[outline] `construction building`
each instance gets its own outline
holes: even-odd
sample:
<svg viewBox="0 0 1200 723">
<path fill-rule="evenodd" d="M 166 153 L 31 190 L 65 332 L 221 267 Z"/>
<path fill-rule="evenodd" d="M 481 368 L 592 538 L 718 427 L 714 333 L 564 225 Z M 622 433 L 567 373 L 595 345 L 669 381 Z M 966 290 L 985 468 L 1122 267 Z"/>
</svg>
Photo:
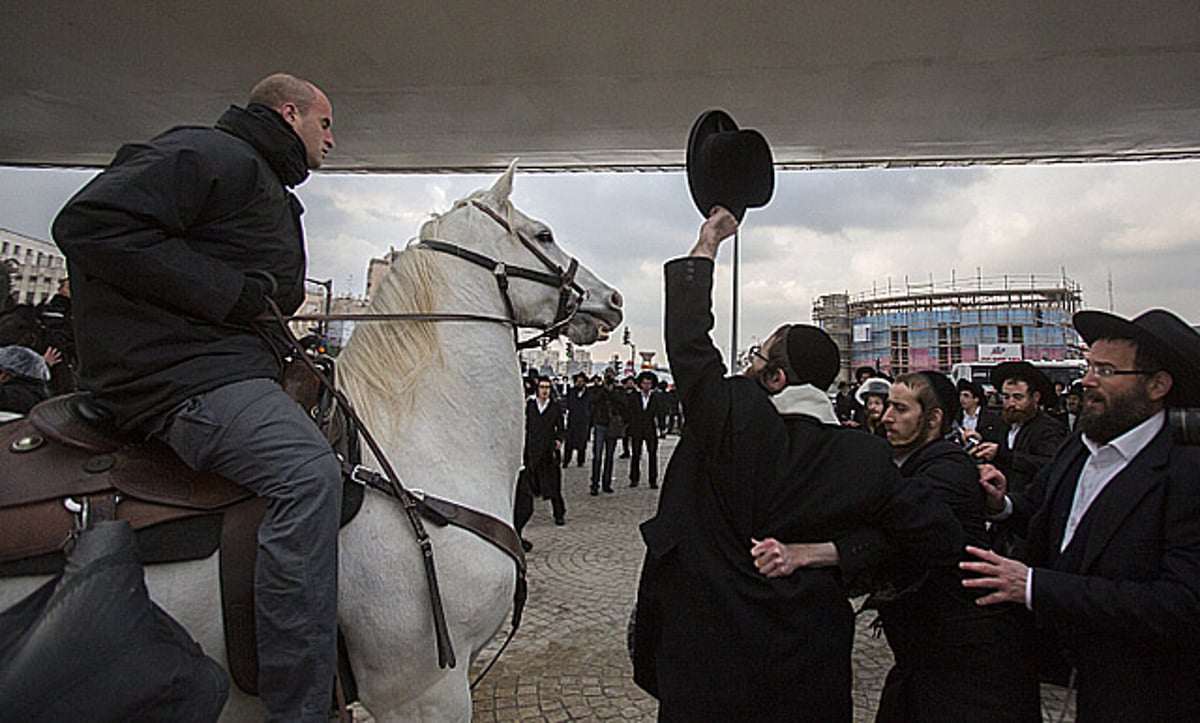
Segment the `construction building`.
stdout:
<svg viewBox="0 0 1200 723">
<path fill-rule="evenodd" d="M 891 286 L 851 295 L 846 293 L 823 295 L 813 305 L 813 320 L 835 339 L 842 351 L 842 379 L 849 379 L 854 368 L 867 365 L 892 376 L 911 371 L 936 370 L 948 372 L 955 363 L 1001 361 L 1012 359 L 1057 360 L 1082 358 L 1082 345 L 1071 324 L 1072 315 L 1083 307 L 1081 286 L 1063 273 L 1057 277 L 1035 275 L 983 277 L 917 284 L 907 281 L 899 288 Z"/>
</svg>

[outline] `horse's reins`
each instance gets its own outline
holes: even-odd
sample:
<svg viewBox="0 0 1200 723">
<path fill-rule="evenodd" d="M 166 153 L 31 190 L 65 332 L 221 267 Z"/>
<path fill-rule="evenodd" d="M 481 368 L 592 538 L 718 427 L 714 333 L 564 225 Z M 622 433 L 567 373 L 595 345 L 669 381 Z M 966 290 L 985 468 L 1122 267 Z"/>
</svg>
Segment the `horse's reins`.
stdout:
<svg viewBox="0 0 1200 723">
<path fill-rule="evenodd" d="M 357 466 L 350 475 L 354 480 L 395 497 L 403 507 L 421 548 L 431 600 L 440 667 L 455 667 L 456 661 L 447 626 L 434 566 L 432 544 L 421 518 L 422 511 L 446 523 L 459 514 L 478 514 L 453 502 L 435 499 L 419 500 L 405 488 L 378 444 L 345 396 L 309 358 L 287 325 L 287 321 L 477 321 L 506 324 L 513 327 L 514 344 L 517 349 L 528 348 L 553 335 L 572 319 L 586 293 L 574 279 L 579 264 L 574 257 L 565 271 L 508 221 L 485 205 L 473 200 L 470 204 L 485 213 L 515 238 L 553 273 L 509 265 L 457 245 L 435 239 L 421 240 L 416 246 L 453 255 L 492 271 L 505 305 L 507 318 L 469 313 L 343 314 L 284 316 L 268 295 L 268 306 L 288 342 L 297 356 L 333 396 L 339 406 L 355 426 L 382 467 L 382 474 Z M 508 290 L 509 276 L 533 281 L 559 288 L 560 294 L 555 319 L 536 336 L 522 343 L 517 337 L 519 325 Z M 465 526 L 469 530 L 495 544 L 515 559 L 518 571 L 511 630 L 492 661 L 470 685 L 473 689 L 487 673 L 511 641 L 519 625 L 526 594 L 524 555 L 518 542 L 514 550 L 481 533 L 477 528 Z"/>
</svg>

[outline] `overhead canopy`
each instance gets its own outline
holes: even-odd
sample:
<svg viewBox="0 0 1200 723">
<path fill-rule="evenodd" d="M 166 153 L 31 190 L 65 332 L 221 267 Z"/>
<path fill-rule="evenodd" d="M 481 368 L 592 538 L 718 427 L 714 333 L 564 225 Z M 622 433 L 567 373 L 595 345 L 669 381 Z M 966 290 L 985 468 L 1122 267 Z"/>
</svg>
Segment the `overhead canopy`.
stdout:
<svg viewBox="0 0 1200 723">
<path fill-rule="evenodd" d="M 1003 2 L 650 2 L 635 0 L 521 2 L 262 0 L 75 2 L 10 2 L 0 26 L 0 165 L 105 165 L 121 143 L 145 139 L 177 123 L 210 123 L 231 103 L 242 104 L 252 83 L 269 72 L 285 70 L 317 82 L 334 101 L 337 147 L 328 159 L 328 169 L 412 171 L 495 169 L 520 156 L 524 169 L 682 168 L 687 131 L 700 111 L 718 106 L 767 137 L 781 167 L 1195 157 L 1200 154 L 1200 4 L 1193 0 L 1054 2 L 1019 0 Z"/>
</svg>

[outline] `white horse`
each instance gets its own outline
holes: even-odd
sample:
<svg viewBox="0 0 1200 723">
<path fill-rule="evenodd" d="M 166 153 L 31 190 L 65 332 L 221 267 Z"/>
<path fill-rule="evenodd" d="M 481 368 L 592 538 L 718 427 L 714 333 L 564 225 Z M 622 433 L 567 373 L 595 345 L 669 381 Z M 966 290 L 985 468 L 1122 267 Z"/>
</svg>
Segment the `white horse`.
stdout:
<svg viewBox="0 0 1200 723">
<path fill-rule="evenodd" d="M 512 325 L 486 321 L 360 321 L 339 359 L 339 382 L 405 486 L 455 501 L 510 523 L 523 440 L 523 391 Z M 459 528 L 428 525 L 447 623 L 458 662 L 455 668 L 439 669 L 430 602 L 420 550 L 402 508 L 394 499 L 369 489 L 359 514 L 341 531 L 339 615 L 363 704 L 380 721 L 466 721 L 472 716 L 467 667 L 505 622 L 513 601 L 516 569 L 512 560 L 490 544 Z M 449 243 L 505 264 L 513 275 L 504 301 L 493 270 L 419 243 L 392 255 L 391 269 L 374 296 L 370 312 L 469 314 L 502 318 L 512 314 L 521 326 L 551 327 L 574 311 L 560 328 L 575 344 L 592 344 L 622 322 L 620 294 L 580 266 L 573 277 L 578 292 L 562 297 L 559 287 L 517 276 L 514 267 L 557 273 L 546 262 L 567 269 L 575 264 L 556 244 L 548 227 L 516 210 L 509 201 L 515 162 L 489 189 L 472 194 L 422 226 L 420 240 Z M 216 554 L 208 560 L 146 567 L 150 596 L 189 630 L 212 658 L 226 662 Z M 259 703 L 233 686 L 221 720 L 262 720 Z M 27 594 L 45 578 L 0 579 L 0 610 Z"/>
</svg>

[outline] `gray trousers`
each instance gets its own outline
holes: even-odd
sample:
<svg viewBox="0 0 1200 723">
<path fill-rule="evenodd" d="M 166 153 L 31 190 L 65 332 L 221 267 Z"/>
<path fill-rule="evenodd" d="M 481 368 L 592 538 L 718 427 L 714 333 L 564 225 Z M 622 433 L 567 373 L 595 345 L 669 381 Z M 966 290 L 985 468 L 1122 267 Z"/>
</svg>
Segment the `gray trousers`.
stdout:
<svg viewBox="0 0 1200 723">
<path fill-rule="evenodd" d="M 341 493 L 341 470 L 335 454 L 308 415 L 271 379 L 254 379 L 233 383 L 189 399 L 170 413 L 159 436 L 193 469 L 217 473 L 268 499 L 268 509 L 258 532 L 258 550 L 255 574 L 256 616 L 260 695 L 271 721 L 326 721 L 330 708 L 336 656 L 337 556 Z"/>
</svg>

